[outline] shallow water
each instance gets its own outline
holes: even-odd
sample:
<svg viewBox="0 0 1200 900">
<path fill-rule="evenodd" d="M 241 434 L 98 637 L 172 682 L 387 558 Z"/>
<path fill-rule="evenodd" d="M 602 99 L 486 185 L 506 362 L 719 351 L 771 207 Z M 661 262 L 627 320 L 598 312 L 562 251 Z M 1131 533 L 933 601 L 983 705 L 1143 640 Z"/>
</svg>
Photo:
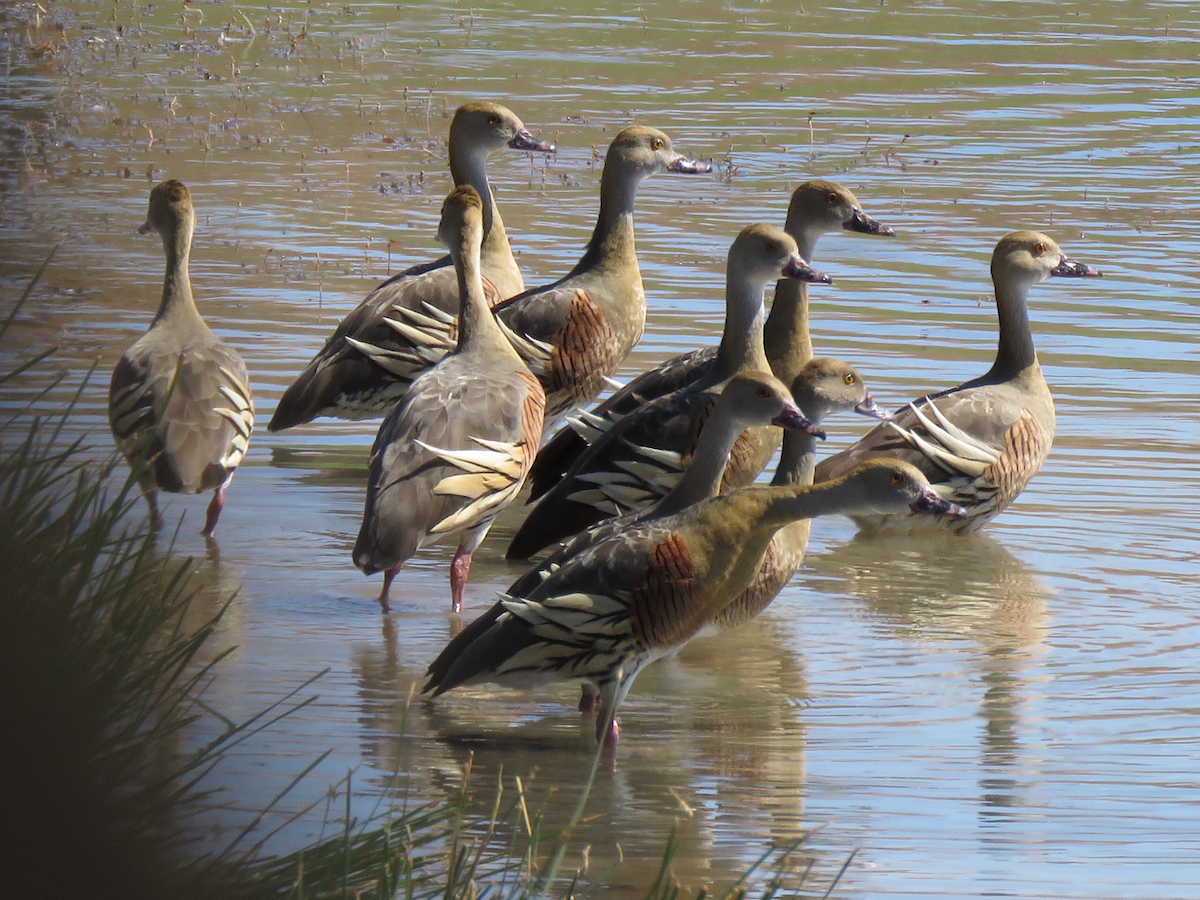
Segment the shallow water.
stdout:
<svg viewBox="0 0 1200 900">
<path fill-rule="evenodd" d="M 196 535 L 207 498 L 171 498 L 168 518 L 184 517 L 178 546 L 198 555 L 207 598 L 238 590 L 220 639 L 238 646 L 209 697 L 225 716 L 248 716 L 320 670 L 319 700 L 232 756 L 221 774 L 234 806 L 222 825 L 245 820 L 323 750 L 334 751 L 284 807 L 299 810 L 352 770 L 362 816 L 395 784 L 419 801 L 454 796 L 470 759 L 478 809 L 488 811 L 498 775 L 511 798 L 518 775 L 548 823 L 566 821 L 591 758 L 592 740 L 568 687 L 531 694 L 482 687 L 408 705 L 409 692 L 452 629 L 446 574 L 452 547 L 421 552 L 396 583 L 395 613 L 381 620 L 373 599 L 379 588 L 350 565 L 374 423 L 323 422 L 275 436 L 264 430 L 279 394 L 345 313 L 386 274 L 440 252 L 431 238 L 447 185 L 444 137 L 453 108 L 471 97 L 499 98 L 560 149 L 552 159 L 498 153 L 490 169 L 528 285 L 558 277 L 577 259 L 596 213 L 597 153 L 631 120 L 665 128 L 683 151 L 718 163 L 711 178 L 655 177 L 639 194 L 638 249 L 650 304 L 647 334 L 624 368 L 630 375 L 673 351 L 715 341 L 721 325 L 723 256 L 736 230 L 752 221 L 782 222 L 790 189 L 809 176 L 838 178 L 899 235 L 893 240 L 828 235 L 816 258 L 837 284 L 813 290 L 816 351 L 854 361 L 885 406 L 983 372 L 996 346 L 986 262 L 997 238 L 1018 226 L 1050 231 L 1073 257 L 1103 267 L 1105 280 L 1053 281 L 1034 290 L 1030 317 L 1060 417 L 1053 456 L 1017 504 L 979 536 L 965 540 L 857 539 L 845 519 L 815 525 L 808 565 L 760 620 L 642 674 L 623 712 L 621 756 L 595 787 L 567 864 L 589 845 L 593 874 L 622 852 L 627 862 L 605 880 L 624 896 L 645 892 L 671 827 L 680 829 L 675 873 L 684 885 L 727 887 L 768 846 L 823 825 L 807 842 L 819 891 L 857 847 L 836 896 L 1196 897 L 1199 880 L 1200 642 L 1195 461 L 1200 450 L 1200 251 L 1195 236 L 1200 24 L 1191 3 L 823 2 L 722 5 L 687 0 L 638 8 L 575 3 L 526 14 L 514 3 L 429 10 L 370 3 L 273 7 L 75 3 L 2 9 L 0 280 L 6 310 L 51 246 L 59 249 L 1 354 L 57 344 L 56 365 L 74 380 L 99 360 L 75 421 L 106 452 L 105 385 L 109 368 L 145 326 L 158 299 L 162 259 L 158 241 L 136 235 L 151 182 L 174 176 L 191 185 L 200 215 L 192 271 L 203 313 L 248 359 L 261 423 L 211 547 Z M 508 510 L 476 557 L 467 611 L 483 610 L 520 570 L 500 557 L 523 511 Z M 316 812 L 271 845 L 285 850 L 320 828 Z M 864 429 L 847 419 L 830 423 L 831 450 Z M 3 408 L 15 409 L 34 389 L 6 387 Z"/>
</svg>

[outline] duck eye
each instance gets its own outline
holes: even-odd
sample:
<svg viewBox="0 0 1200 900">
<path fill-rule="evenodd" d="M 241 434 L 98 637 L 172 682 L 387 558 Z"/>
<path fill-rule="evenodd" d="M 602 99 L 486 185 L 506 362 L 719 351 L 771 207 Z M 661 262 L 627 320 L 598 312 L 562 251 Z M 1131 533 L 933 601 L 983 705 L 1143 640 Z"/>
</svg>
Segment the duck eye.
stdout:
<svg viewBox="0 0 1200 900">
<path fill-rule="evenodd" d="M 836 193 L 830 193 L 827 198 L 829 205 L 836 205 L 840 199 Z"/>
<path fill-rule="evenodd" d="M 661 138 L 656 138 L 651 141 L 651 148 L 656 151 L 661 149 L 665 146 L 665 142 Z"/>
<path fill-rule="evenodd" d="M 765 245 L 766 252 L 772 254 L 778 252 L 779 248 L 778 244 L 773 241 L 768 241 Z"/>
<path fill-rule="evenodd" d="M 764 386 L 759 386 L 756 392 L 759 399 L 767 399 L 771 396 L 771 392 L 768 388 Z"/>
<path fill-rule="evenodd" d="M 1043 242 L 1039 241 L 1035 244 L 1034 249 L 1035 255 L 1042 255 L 1047 249 L 1047 245 Z"/>
<path fill-rule="evenodd" d="M 856 381 L 855 375 L 851 373 L 844 374 L 844 380 L 845 384 L 850 385 L 854 384 Z"/>
<path fill-rule="evenodd" d="M 488 116 L 488 124 L 493 126 L 501 124 L 501 117 L 497 114 L 494 113 Z"/>
<path fill-rule="evenodd" d="M 892 484 L 900 484 L 905 481 L 905 477 L 903 473 L 897 470 L 893 470 L 890 476 L 890 480 Z"/>
</svg>

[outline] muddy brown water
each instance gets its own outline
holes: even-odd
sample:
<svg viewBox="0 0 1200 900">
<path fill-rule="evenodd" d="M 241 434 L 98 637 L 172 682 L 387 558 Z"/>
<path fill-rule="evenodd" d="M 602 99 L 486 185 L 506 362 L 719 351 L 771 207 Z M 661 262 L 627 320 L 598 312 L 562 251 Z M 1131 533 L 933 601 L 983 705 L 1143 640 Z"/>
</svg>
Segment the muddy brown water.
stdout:
<svg viewBox="0 0 1200 900">
<path fill-rule="evenodd" d="M 489 169 L 528 285 L 555 279 L 577 259 L 597 211 L 598 156 L 619 128 L 636 121 L 664 128 L 684 151 L 716 161 L 713 177 L 654 177 L 639 193 L 638 242 L 650 309 L 646 336 L 624 367 L 627 376 L 676 351 L 715 341 L 721 325 L 723 256 L 739 227 L 757 221 L 782 222 L 791 188 L 812 175 L 842 180 L 898 237 L 827 236 L 815 257 L 837 284 L 812 290 L 816 351 L 853 361 L 885 406 L 983 372 L 996 346 L 986 262 L 997 238 L 1018 226 L 1047 230 L 1076 258 L 1102 267 L 1106 279 L 1039 285 L 1030 302 L 1037 346 L 1059 407 L 1052 457 L 1018 503 L 977 538 L 859 540 L 845 519 L 818 523 L 806 566 L 759 621 L 642 673 L 622 714 L 623 744 L 614 771 L 601 773 L 566 862 L 573 872 L 588 846 L 593 874 L 623 854 L 626 863 L 604 879 L 613 896 L 641 896 L 673 827 L 681 844 L 673 871 L 685 886 L 727 888 L 765 848 L 822 825 L 806 844 L 820 891 L 856 847 L 836 896 L 1200 897 L 1200 606 L 1196 461 L 1200 453 L 1200 243 L 1196 242 L 1200 23 L 1192 3 L 926 2 L 583 4 L 422 7 L 383 4 L 148 5 L 72 2 L 4 8 L 0 88 L 0 281 L 6 310 L 51 246 L 59 250 L 1 352 L 5 362 L 52 343 L 69 383 L 100 362 L 72 423 L 106 453 L 106 372 L 148 322 L 157 301 L 163 259 L 158 241 L 136 235 L 151 183 L 172 176 L 190 184 L 200 214 L 192 270 L 202 313 L 248 360 L 260 421 L 212 548 L 197 536 L 206 498 L 171 498 L 166 508 L 213 601 L 237 589 L 219 641 L 236 647 L 207 699 L 227 717 L 246 717 L 320 670 L 316 702 L 238 750 L 215 776 L 231 805 L 213 829 L 241 824 L 323 750 L 333 751 L 279 813 L 306 807 L 353 770 L 356 815 L 367 816 L 396 791 L 417 803 L 454 796 L 470 759 L 478 811 L 488 811 L 498 776 L 512 797 L 518 775 L 549 827 L 570 816 L 593 749 L 570 686 L 527 694 L 486 686 L 408 705 L 408 694 L 453 628 L 446 585 L 450 546 L 420 552 L 397 581 L 393 615 L 380 619 L 377 586 L 350 565 L 374 423 L 325 421 L 276 436 L 264 430 L 278 396 L 344 314 L 386 274 L 440 252 L 432 238 L 447 177 L 444 139 L 453 108 L 469 98 L 497 98 L 561 148 L 551 159 L 497 153 Z M 467 612 L 483 610 L 520 570 L 501 554 L 524 510 L 508 510 L 476 557 Z M 268 845 L 284 851 L 321 831 L 321 806 Z M 846 418 L 830 422 L 831 451 L 865 428 Z M 36 377 L 0 397 L 8 411 L 32 398 Z M 65 387 L 37 403 L 47 409 L 64 400 Z"/>
</svg>

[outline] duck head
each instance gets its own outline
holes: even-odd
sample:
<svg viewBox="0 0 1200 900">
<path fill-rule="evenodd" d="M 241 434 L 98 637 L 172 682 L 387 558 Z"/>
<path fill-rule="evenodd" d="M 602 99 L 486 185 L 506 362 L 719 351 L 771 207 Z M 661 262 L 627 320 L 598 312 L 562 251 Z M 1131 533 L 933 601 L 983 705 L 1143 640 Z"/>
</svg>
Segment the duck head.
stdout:
<svg viewBox="0 0 1200 900">
<path fill-rule="evenodd" d="M 1032 231 L 1016 231 L 1004 236 L 998 243 L 992 256 L 991 267 L 993 280 L 1027 288 L 1052 276 L 1081 277 L 1102 277 L 1100 269 L 1070 259 L 1053 239 L 1043 233 Z"/>
<path fill-rule="evenodd" d="M 476 101 L 459 106 L 450 125 L 449 141 L 452 145 L 475 148 L 485 155 L 505 147 L 520 150 L 549 153 L 555 151 L 554 144 L 538 139 L 528 131 L 519 117 L 502 105 L 486 101 Z"/>
<path fill-rule="evenodd" d="M 812 283 L 831 284 L 832 280 L 808 264 L 800 254 L 795 240 L 783 230 L 767 224 L 758 224 L 745 227 L 733 242 L 728 255 L 727 271 L 730 275 L 747 281 L 756 287 L 765 289 L 766 285 L 781 277 Z"/>
<path fill-rule="evenodd" d="M 876 456 L 861 463 L 844 476 L 861 511 L 886 514 L 910 512 L 929 515 L 966 519 L 969 515 L 964 508 L 940 497 L 922 472 L 914 466 L 903 461 Z"/>
<path fill-rule="evenodd" d="M 191 228 L 194 223 L 194 210 L 189 190 L 182 182 L 172 179 L 160 183 L 151 190 L 147 218 L 137 229 L 139 234 L 146 234 L 153 230 L 165 237 L 181 227 Z"/>
<path fill-rule="evenodd" d="M 803 246 L 811 249 L 821 235 L 839 230 L 846 230 L 869 235 L 894 236 L 894 230 L 866 214 L 856 196 L 847 188 L 837 183 L 821 179 L 814 179 L 801 184 L 793 192 L 789 207 L 785 228 Z"/>
</svg>

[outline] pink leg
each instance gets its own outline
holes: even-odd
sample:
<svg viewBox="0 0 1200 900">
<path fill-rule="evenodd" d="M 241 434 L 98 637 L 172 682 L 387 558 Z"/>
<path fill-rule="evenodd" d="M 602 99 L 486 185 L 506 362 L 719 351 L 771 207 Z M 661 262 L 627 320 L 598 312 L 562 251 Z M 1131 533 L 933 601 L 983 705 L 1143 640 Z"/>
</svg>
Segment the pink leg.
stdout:
<svg viewBox="0 0 1200 900">
<path fill-rule="evenodd" d="M 390 611 L 389 598 L 390 585 L 401 567 L 397 566 L 384 570 L 383 584 L 379 599 L 382 611 L 386 613 Z"/>
<path fill-rule="evenodd" d="M 596 723 L 596 737 L 598 742 L 603 742 L 605 750 L 615 754 L 619 740 L 619 726 L 615 717 L 615 710 L 611 719 L 602 698 L 598 697 L 596 701 L 597 716 Z"/>
<path fill-rule="evenodd" d="M 472 551 L 466 549 L 460 545 L 451 564 L 450 575 L 452 594 L 452 611 L 461 612 L 465 591 L 465 587 L 468 580 L 472 558 Z"/>
<path fill-rule="evenodd" d="M 205 527 L 201 533 L 207 537 L 211 537 L 215 529 L 218 520 L 224 505 L 224 490 L 222 486 L 214 491 L 213 497 L 207 509 Z"/>
</svg>

